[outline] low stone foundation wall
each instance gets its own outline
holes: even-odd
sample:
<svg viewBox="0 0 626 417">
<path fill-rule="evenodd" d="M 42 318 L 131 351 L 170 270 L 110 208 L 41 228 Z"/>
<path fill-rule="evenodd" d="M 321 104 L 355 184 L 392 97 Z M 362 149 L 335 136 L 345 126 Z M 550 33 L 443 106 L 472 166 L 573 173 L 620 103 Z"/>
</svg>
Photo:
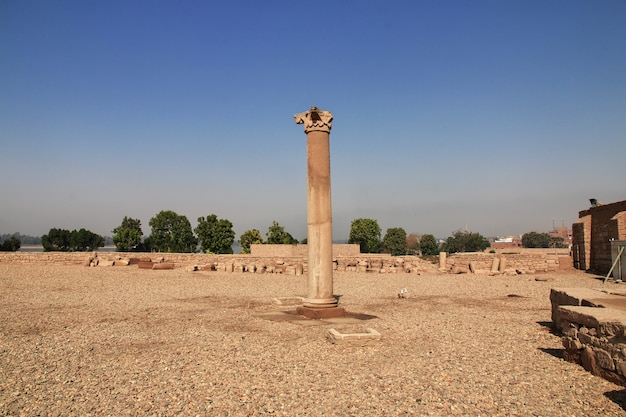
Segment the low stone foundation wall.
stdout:
<svg viewBox="0 0 626 417">
<path fill-rule="evenodd" d="M 252 244 L 250 247 L 250 253 L 252 256 L 265 257 L 307 257 L 308 252 L 308 248 L 306 244 L 297 244 L 293 245 L 283 244 Z M 360 246 L 357 244 L 332 244 L 332 253 L 333 257 L 341 257 L 360 256 Z"/>
<path fill-rule="evenodd" d="M 0 263 L 25 264 L 105 266 L 133 266 L 148 267 L 148 263 L 155 264 L 169 264 L 177 268 L 183 267 L 192 270 L 201 270 L 231 272 L 272 273 L 281 273 L 299 275 L 307 272 L 307 256 L 270 256 L 198 254 L 160 253 L 86 252 L 0 252 Z M 395 257 L 385 254 L 362 254 L 357 256 L 338 256 L 333 259 L 334 270 L 341 271 L 387 273 L 411 273 L 416 274 L 437 273 L 437 266 L 416 256 Z M 167 269 L 162 265 L 153 269 Z"/>
<path fill-rule="evenodd" d="M 589 372 L 620 385 L 626 386 L 626 291 L 602 291 L 584 288 L 563 288 L 551 290 L 550 298 L 552 306 L 552 320 L 557 330 L 563 335 L 562 342 L 565 349 L 564 358 L 569 361 L 580 364 Z"/>
<path fill-rule="evenodd" d="M 36 263 L 50 265 L 122 266 L 130 264 L 135 265 L 139 260 L 156 263 L 169 263 L 176 267 L 187 267 L 193 269 L 217 270 L 229 272 L 284 273 L 298 275 L 307 271 L 307 260 L 306 253 L 298 256 L 287 256 L 274 253 L 263 255 L 244 255 L 240 254 L 228 255 L 204 254 L 96 252 L 0 252 L 0 263 L 12 263 L 17 264 Z M 333 256 L 334 269 L 338 271 L 387 273 L 407 273 L 420 274 L 444 272 L 448 273 L 503 274 L 512 275 L 553 271 L 559 268 L 559 256 L 544 253 L 498 254 L 474 253 L 455 254 L 447 257 L 445 268 L 439 270 L 437 265 L 416 256 L 395 257 L 388 254 L 363 254 L 343 255 L 344 252 L 351 253 L 356 245 L 338 245 L 343 247 Z M 285 251 L 295 250 L 293 245 L 285 245 L 291 248 Z"/>
<path fill-rule="evenodd" d="M 521 274 L 532 274 L 540 272 L 549 272 L 559 269 L 559 255 L 542 252 L 540 253 L 493 254 L 481 253 L 464 253 L 456 254 L 447 258 L 446 265 L 446 271 L 452 273 L 466 273 L 489 274 L 495 275 L 500 274 L 514 275 Z"/>
</svg>

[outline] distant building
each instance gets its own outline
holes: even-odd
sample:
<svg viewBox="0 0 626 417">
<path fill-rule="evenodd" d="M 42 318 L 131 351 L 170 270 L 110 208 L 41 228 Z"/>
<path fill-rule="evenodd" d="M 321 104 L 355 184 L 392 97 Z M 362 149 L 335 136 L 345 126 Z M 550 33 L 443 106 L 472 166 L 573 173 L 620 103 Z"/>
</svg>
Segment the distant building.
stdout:
<svg viewBox="0 0 626 417">
<path fill-rule="evenodd" d="M 512 236 L 506 237 L 499 237 L 494 240 L 491 244 L 491 249 L 500 249 L 517 248 L 522 247 L 521 238 Z"/>
</svg>

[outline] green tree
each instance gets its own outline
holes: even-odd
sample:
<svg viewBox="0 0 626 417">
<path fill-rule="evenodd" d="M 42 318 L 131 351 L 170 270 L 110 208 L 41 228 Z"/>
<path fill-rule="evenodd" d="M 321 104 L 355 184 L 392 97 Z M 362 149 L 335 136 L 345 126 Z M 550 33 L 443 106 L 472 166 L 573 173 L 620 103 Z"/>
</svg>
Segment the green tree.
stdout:
<svg viewBox="0 0 626 417">
<path fill-rule="evenodd" d="M 264 244 L 263 239 L 261 234 L 259 230 L 255 229 L 251 229 L 246 231 L 240 236 L 239 241 L 241 249 L 241 253 L 246 254 L 250 254 L 250 249 L 252 244 Z"/>
<path fill-rule="evenodd" d="M 18 232 L 11 234 L 0 234 L 0 242 L 4 242 L 12 237 L 14 237 L 20 241 L 20 244 L 29 245 L 41 245 L 41 238 L 39 237 L 31 236 L 27 235 L 23 235 Z"/>
<path fill-rule="evenodd" d="M 152 243 L 150 236 L 146 236 L 143 240 L 139 245 L 137 248 L 138 253 L 139 252 L 152 252 L 153 248 Z"/>
<path fill-rule="evenodd" d="M 197 244 L 197 240 L 193 233 L 191 225 L 186 216 L 178 214 L 170 210 L 160 211 L 155 217 L 150 219 L 149 224 L 151 227 L 151 232 L 150 239 L 152 247 L 158 252 L 191 253 L 195 252 Z"/>
<path fill-rule="evenodd" d="M 420 250 L 422 255 L 430 256 L 438 254 L 440 250 L 439 248 L 439 244 L 433 234 L 423 234 L 420 239 Z"/>
<path fill-rule="evenodd" d="M 523 247 L 528 248 L 546 248 L 550 247 L 550 237 L 548 233 L 538 233 L 533 231 L 526 233 L 522 236 L 522 243 Z"/>
<path fill-rule="evenodd" d="M 104 238 L 101 236 L 83 228 L 79 230 L 73 230 L 70 234 L 70 251 L 92 251 L 104 246 L 105 242 Z"/>
<path fill-rule="evenodd" d="M 43 250 L 46 252 L 51 251 L 70 251 L 70 238 L 71 232 L 65 229 L 51 228 L 47 234 L 42 235 L 41 239 L 42 241 Z"/>
<path fill-rule="evenodd" d="M 135 219 L 125 216 L 120 226 L 119 226 L 112 230 L 113 236 L 113 242 L 116 247 L 116 251 L 125 252 L 135 251 L 139 249 L 141 244 L 141 239 L 143 234 L 141 226 L 141 222 L 139 219 Z"/>
<path fill-rule="evenodd" d="M 381 246 L 381 229 L 378 224 L 377 220 L 365 218 L 360 218 L 352 221 L 348 243 L 353 244 L 359 244 L 361 253 L 377 253 Z"/>
<path fill-rule="evenodd" d="M 269 226 L 268 231 L 266 234 L 267 239 L 266 242 L 268 244 L 297 244 L 298 242 L 292 235 L 285 231 L 284 227 L 280 225 L 277 221 L 273 221 L 273 225 Z"/>
<path fill-rule="evenodd" d="M 411 255 L 414 255 L 419 253 L 420 247 L 420 238 L 419 234 L 415 233 L 412 233 L 407 236 L 406 240 L 407 244 L 407 253 Z"/>
<path fill-rule="evenodd" d="M 218 219 L 214 213 L 206 217 L 198 217 L 198 225 L 194 230 L 201 244 L 201 249 L 203 253 L 225 254 L 233 254 L 232 246 L 235 238 L 235 233 L 233 229 L 233 225 L 229 220 L 223 219 Z"/>
<path fill-rule="evenodd" d="M 383 247 L 385 252 L 389 253 L 393 256 L 399 256 L 406 255 L 408 247 L 407 244 L 407 236 L 406 231 L 402 228 L 396 227 L 398 228 L 391 228 L 387 229 L 386 233 L 383 239 Z"/>
<path fill-rule="evenodd" d="M 15 252 L 19 250 L 21 246 L 21 241 L 14 235 L 4 240 L 0 246 L 0 251 L 2 251 Z"/>
<path fill-rule="evenodd" d="M 478 252 L 483 251 L 490 246 L 490 242 L 484 237 L 478 233 L 457 230 L 452 236 L 448 237 L 442 246 L 442 250 L 449 253 L 466 252 Z"/>
</svg>

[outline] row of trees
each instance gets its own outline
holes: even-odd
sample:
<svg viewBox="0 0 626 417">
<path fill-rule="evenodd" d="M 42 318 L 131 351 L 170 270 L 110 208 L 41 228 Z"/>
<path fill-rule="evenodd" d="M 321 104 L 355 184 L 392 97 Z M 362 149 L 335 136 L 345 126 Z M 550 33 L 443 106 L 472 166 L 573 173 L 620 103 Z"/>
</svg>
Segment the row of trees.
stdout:
<svg viewBox="0 0 626 417">
<path fill-rule="evenodd" d="M 52 228 L 48 234 L 42 235 L 41 240 L 44 251 L 92 251 L 105 245 L 105 239 L 101 236 L 83 228 L 79 230 L 71 230 Z"/>
<path fill-rule="evenodd" d="M 204 217 L 199 217 L 197 227 L 193 230 L 187 217 L 170 210 L 160 212 L 148 221 L 152 231 L 149 236 L 142 240 L 143 233 L 140 220 L 126 217 L 122 221 L 121 225 L 113 230 L 113 241 L 118 251 L 147 251 L 189 253 L 194 253 L 199 244 L 202 253 L 229 254 L 233 252 L 232 246 L 235 240 L 235 234 L 232 222 L 226 219 L 220 219 L 214 214 Z M 267 240 L 263 239 L 259 230 L 253 229 L 245 231 L 239 239 L 242 253 L 249 253 L 251 244 L 269 243 L 274 244 L 294 244 L 299 242 L 275 220 L 266 233 Z"/>
<path fill-rule="evenodd" d="M 28 245 L 41 245 L 41 237 L 36 236 L 24 235 L 20 233 L 13 233 L 11 234 L 0 234 L 0 242 L 5 242 L 12 238 L 19 240 L 21 244 Z"/>
<path fill-rule="evenodd" d="M 226 219 L 220 219 L 214 214 L 198 218 L 198 225 L 194 230 L 187 218 L 172 211 L 162 211 L 150 220 L 151 234 L 142 241 L 143 234 L 140 220 L 124 217 L 121 225 L 113 230 L 113 241 L 118 251 L 145 251 L 194 253 L 198 245 L 203 253 L 227 254 L 232 252 L 235 235 L 232 223 Z M 419 236 L 415 234 L 408 235 L 402 227 L 388 228 L 385 235 L 381 240 L 381 228 L 375 219 L 360 218 L 353 221 L 351 225 L 349 243 L 358 244 L 362 253 L 389 253 L 395 256 L 410 254 L 436 255 L 441 250 L 455 252 L 480 251 L 490 246 L 488 240 L 476 233 L 456 232 L 441 246 L 432 234 L 426 234 Z M 269 227 L 264 239 L 259 229 L 246 230 L 240 237 L 239 241 L 242 253 L 250 253 L 251 244 L 295 244 L 299 242 L 276 221 Z"/>
<path fill-rule="evenodd" d="M 440 244 L 432 234 L 426 234 L 419 236 L 415 234 L 407 235 L 403 228 L 397 227 L 387 229 L 385 236 L 381 239 L 381 229 L 375 219 L 361 218 L 353 221 L 351 225 L 349 243 L 359 244 L 362 253 L 375 253 L 380 252 L 389 253 L 394 256 L 399 256 L 409 254 L 435 255 L 442 251 L 451 253 L 483 251 L 490 246 L 490 242 L 484 237 L 478 233 L 473 233 L 465 231 L 457 231 L 444 242 Z"/>
<path fill-rule="evenodd" d="M 193 230 L 187 217 L 170 210 L 160 212 L 148 221 L 152 232 L 144 238 L 140 220 L 124 216 L 121 224 L 113 230 L 112 241 L 117 251 L 121 251 L 194 253 L 199 246 L 202 253 L 232 254 L 235 235 L 232 222 L 226 219 L 220 219 L 214 214 L 204 217 L 199 217 L 197 227 Z M 381 229 L 376 219 L 360 218 L 352 221 L 348 243 L 359 244 L 361 253 L 388 253 L 394 256 L 410 254 L 435 255 L 442 251 L 450 253 L 483 251 L 490 246 L 490 242 L 478 233 L 457 230 L 441 244 L 432 234 L 419 235 L 415 233 L 408 235 L 402 227 L 389 228 L 381 239 Z M 85 229 L 71 231 L 54 228 L 40 238 L 45 251 L 91 251 L 105 245 L 105 238 Z M 250 253 L 251 244 L 295 244 L 299 242 L 276 221 L 269 227 L 264 239 L 258 229 L 247 230 L 239 238 L 242 253 Z M 523 247 L 563 247 L 563 238 L 552 238 L 546 233 L 529 232 L 522 237 Z M 0 245 L 0 250 L 19 250 L 20 240 L 13 236 Z"/>
<path fill-rule="evenodd" d="M 20 239 L 15 236 L 11 236 L 7 238 L 0 244 L 0 251 L 9 251 L 14 252 L 19 250 L 21 246 L 21 242 Z"/>
<path fill-rule="evenodd" d="M 551 236 L 547 233 L 528 232 L 530 233 L 525 233 L 522 237 L 522 243 L 523 247 L 528 248 L 562 248 L 567 247 L 564 242 L 564 238 L 556 236 Z"/>
</svg>

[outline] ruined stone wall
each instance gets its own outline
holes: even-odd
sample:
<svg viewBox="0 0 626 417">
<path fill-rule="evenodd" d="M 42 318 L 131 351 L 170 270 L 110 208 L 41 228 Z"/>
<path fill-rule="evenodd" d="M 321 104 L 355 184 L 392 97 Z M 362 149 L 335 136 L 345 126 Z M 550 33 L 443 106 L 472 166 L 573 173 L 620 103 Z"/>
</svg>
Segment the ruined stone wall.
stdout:
<svg viewBox="0 0 626 417">
<path fill-rule="evenodd" d="M 562 256 L 570 256 L 570 248 L 534 248 L 512 247 L 500 249 L 494 249 L 490 247 L 486 249 L 483 253 L 493 253 L 505 255 L 520 254 L 536 254 L 555 255 Z"/>
<path fill-rule="evenodd" d="M 588 245 L 584 249 L 584 253 L 589 253 L 589 262 L 583 269 L 587 269 L 602 274 L 607 273 L 610 269 L 612 262 L 610 240 L 612 238 L 618 240 L 626 240 L 626 229 L 624 226 L 624 214 L 620 214 L 626 211 L 626 200 L 614 203 L 601 205 L 579 212 L 580 220 L 586 216 L 591 216 L 590 238 Z M 586 238 L 581 239 L 575 234 L 573 238 L 575 242 L 581 241 L 587 244 Z M 580 226 L 578 232 L 572 233 L 580 233 Z M 578 253 L 583 253 L 580 249 Z"/>
<path fill-rule="evenodd" d="M 617 384 L 626 386 L 626 346 L 623 341 L 626 333 L 626 314 L 622 308 L 624 304 L 624 294 L 619 291 L 615 293 L 584 288 L 552 288 L 550 296 L 552 311 L 552 320 L 557 331 L 562 334 L 562 344 L 565 349 L 563 357 L 568 361 L 580 364 L 588 371 Z"/>
<path fill-rule="evenodd" d="M 187 268 L 194 270 L 209 270 L 230 272 L 279 273 L 298 275 L 307 273 L 307 256 L 262 256 L 235 254 L 231 255 L 159 253 L 85 252 L 0 252 L 0 263 L 21 264 L 102 266 L 120 266 L 137 265 L 142 261 L 141 267 L 154 267 L 154 269 Z M 432 274 L 440 272 L 454 273 L 517 274 L 553 271 L 559 267 L 559 256 L 541 251 L 536 253 L 502 254 L 472 253 L 447 256 L 446 269 L 439 271 L 438 265 L 415 256 L 394 257 L 388 254 L 359 254 L 352 256 L 333 256 L 333 267 L 335 271 L 388 273 Z"/>
<path fill-rule="evenodd" d="M 515 275 L 520 274 L 555 271 L 559 269 L 560 257 L 558 254 L 551 254 L 544 251 L 533 253 L 528 252 L 512 254 L 491 254 L 479 252 L 475 253 L 460 253 L 447 257 L 446 264 L 447 271 L 453 273 L 501 274 L 506 274 Z"/>
<path fill-rule="evenodd" d="M 152 269 L 169 269 L 165 266 L 173 268 L 187 268 L 193 270 L 201 270 L 231 272 L 276 273 L 299 275 L 307 272 L 307 256 L 260 256 L 236 254 L 231 255 L 162 253 L 82 252 L 0 252 L 0 263 L 21 264 L 102 266 L 124 266 L 155 267 Z M 388 273 L 437 273 L 436 265 L 414 256 L 396 257 L 386 254 L 359 254 L 355 256 L 341 256 L 333 257 L 333 268 L 337 271 Z"/>
<path fill-rule="evenodd" d="M 252 256 L 271 257 L 307 257 L 308 248 L 306 244 L 287 245 L 283 244 L 252 244 L 250 247 Z M 333 244 L 332 249 L 332 253 L 333 257 L 344 256 L 356 256 L 360 254 L 360 248 L 358 244 Z"/>
</svg>

